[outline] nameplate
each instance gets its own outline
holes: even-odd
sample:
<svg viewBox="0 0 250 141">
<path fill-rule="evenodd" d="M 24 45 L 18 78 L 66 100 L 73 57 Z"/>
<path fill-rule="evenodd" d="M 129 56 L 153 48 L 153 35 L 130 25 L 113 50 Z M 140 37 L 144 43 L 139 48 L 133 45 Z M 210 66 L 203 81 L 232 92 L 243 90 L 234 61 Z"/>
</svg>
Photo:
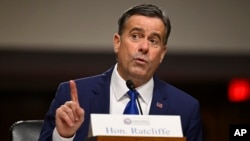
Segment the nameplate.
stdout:
<svg viewBox="0 0 250 141">
<path fill-rule="evenodd" d="M 180 116 L 169 116 L 147 115 L 122 115 L 102 114 L 91 114 L 91 126 L 92 136 L 134 136 L 155 137 L 183 137 Z"/>
</svg>

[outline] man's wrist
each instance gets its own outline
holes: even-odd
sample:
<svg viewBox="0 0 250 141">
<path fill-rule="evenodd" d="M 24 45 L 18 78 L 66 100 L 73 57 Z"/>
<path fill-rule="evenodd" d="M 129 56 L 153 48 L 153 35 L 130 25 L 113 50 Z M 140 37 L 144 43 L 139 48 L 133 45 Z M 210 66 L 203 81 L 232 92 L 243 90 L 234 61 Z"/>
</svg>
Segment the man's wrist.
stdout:
<svg viewBox="0 0 250 141">
<path fill-rule="evenodd" d="M 69 138 L 65 138 L 60 136 L 56 128 L 55 127 L 53 133 L 52 137 L 52 141 L 73 141 L 73 140 L 75 136 L 75 133 L 73 137 Z"/>
</svg>

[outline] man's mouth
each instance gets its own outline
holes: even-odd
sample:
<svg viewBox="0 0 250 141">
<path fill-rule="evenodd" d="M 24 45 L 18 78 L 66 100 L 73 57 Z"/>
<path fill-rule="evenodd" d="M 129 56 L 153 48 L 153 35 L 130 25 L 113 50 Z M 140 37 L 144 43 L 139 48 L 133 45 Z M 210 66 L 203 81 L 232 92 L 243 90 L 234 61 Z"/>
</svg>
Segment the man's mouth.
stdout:
<svg viewBox="0 0 250 141">
<path fill-rule="evenodd" d="M 143 64 L 148 63 L 146 62 L 148 61 L 143 58 L 135 58 L 135 61 L 140 64 Z"/>
</svg>

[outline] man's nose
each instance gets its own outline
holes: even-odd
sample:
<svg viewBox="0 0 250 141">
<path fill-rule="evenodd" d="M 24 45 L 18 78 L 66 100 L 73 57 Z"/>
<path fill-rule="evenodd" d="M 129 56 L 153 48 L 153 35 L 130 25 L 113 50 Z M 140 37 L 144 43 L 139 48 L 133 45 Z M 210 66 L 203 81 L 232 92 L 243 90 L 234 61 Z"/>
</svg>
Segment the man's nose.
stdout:
<svg viewBox="0 0 250 141">
<path fill-rule="evenodd" d="M 148 40 L 144 39 L 145 40 L 142 40 L 140 45 L 139 48 L 139 52 L 143 52 L 141 53 L 146 54 L 148 52 L 149 48 L 149 44 Z"/>
</svg>

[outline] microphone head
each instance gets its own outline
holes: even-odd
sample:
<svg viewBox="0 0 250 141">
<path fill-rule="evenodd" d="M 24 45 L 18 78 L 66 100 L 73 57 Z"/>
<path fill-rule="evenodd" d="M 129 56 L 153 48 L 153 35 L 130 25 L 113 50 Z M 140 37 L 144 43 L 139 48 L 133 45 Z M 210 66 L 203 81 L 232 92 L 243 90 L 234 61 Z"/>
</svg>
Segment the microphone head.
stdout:
<svg viewBox="0 0 250 141">
<path fill-rule="evenodd" d="M 127 87 L 131 90 L 134 91 L 135 89 L 134 83 L 130 80 L 127 80 L 126 83 Z"/>
</svg>

